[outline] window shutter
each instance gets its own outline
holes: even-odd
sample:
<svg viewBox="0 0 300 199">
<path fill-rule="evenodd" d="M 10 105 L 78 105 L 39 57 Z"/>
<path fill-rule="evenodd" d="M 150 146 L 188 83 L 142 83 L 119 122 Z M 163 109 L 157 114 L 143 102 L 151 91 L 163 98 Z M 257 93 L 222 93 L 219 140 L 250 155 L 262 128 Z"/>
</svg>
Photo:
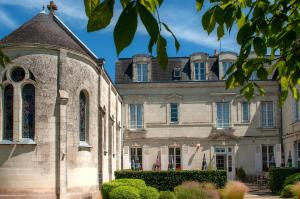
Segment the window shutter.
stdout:
<svg viewBox="0 0 300 199">
<path fill-rule="evenodd" d="M 129 146 L 124 146 L 123 149 L 123 168 L 126 169 L 130 169 L 131 167 L 131 163 L 129 155 Z"/>
<path fill-rule="evenodd" d="M 256 147 L 255 160 L 255 166 L 256 172 L 261 172 L 262 170 L 262 152 L 261 145 L 257 145 Z"/>
<path fill-rule="evenodd" d="M 275 159 L 276 167 L 280 167 L 281 165 L 281 144 L 276 144 L 275 147 Z"/>
</svg>

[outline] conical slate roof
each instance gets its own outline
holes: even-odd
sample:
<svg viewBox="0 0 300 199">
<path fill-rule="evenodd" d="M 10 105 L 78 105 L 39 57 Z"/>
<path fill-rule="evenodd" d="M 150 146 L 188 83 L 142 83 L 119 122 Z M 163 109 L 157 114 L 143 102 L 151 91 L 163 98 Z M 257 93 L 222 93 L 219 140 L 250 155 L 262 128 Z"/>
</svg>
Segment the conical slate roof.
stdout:
<svg viewBox="0 0 300 199">
<path fill-rule="evenodd" d="M 16 30 L 1 40 L 0 39 L 0 44 L 4 45 L 7 44 L 44 44 L 57 46 L 73 50 L 84 54 L 96 59 L 96 56 L 75 36 L 63 23 L 59 18 L 52 14 L 48 14 L 45 12 L 41 12 L 20 27 Z"/>
</svg>

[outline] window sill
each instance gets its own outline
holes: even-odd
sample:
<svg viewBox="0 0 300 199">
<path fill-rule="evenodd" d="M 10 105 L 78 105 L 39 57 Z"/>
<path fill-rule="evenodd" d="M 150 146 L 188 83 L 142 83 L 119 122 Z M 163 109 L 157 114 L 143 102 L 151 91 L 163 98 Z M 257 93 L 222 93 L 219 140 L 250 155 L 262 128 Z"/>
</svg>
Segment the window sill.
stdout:
<svg viewBox="0 0 300 199">
<path fill-rule="evenodd" d="M 14 144 L 21 145 L 36 145 L 36 142 L 34 140 L 30 139 L 23 139 L 19 141 L 15 141 L 3 140 L 0 142 L 0 145 L 16 145 Z"/>
<path fill-rule="evenodd" d="M 92 146 L 88 144 L 88 143 L 84 141 L 80 141 L 79 146 L 79 148 L 85 149 L 89 149 L 93 147 Z"/>
<path fill-rule="evenodd" d="M 274 127 L 261 127 L 257 129 L 268 131 L 276 130 L 278 128 Z"/>
<path fill-rule="evenodd" d="M 146 132 L 146 129 L 144 128 L 137 128 L 133 129 L 132 128 L 128 129 L 129 131 L 130 132 Z"/>
<path fill-rule="evenodd" d="M 178 125 L 180 123 L 178 122 L 170 122 L 170 125 Z"/>
</svg>

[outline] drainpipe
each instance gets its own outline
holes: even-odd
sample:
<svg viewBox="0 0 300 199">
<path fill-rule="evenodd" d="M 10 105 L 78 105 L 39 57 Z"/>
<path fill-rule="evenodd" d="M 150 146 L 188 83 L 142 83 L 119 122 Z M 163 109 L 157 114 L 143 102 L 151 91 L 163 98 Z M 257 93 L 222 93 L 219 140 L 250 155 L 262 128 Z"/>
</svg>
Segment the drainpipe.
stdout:
<svg viewBox="0 0 300 199">
<path fill-rule="evenodd" d="M 279 135 L 279 139 L 281 140 L 279 140 L 281 144 L 281 166 L 285 167 L 285 155 L 284 151 L 283 138 L 283 121 L 282 108 L 280 105 L 279 109 L 280 115 L 280 122 Z M 278 84 L 278 91 L 280 95 L 281 92 L 281 86 L 282 85 Z"/>
</svg>

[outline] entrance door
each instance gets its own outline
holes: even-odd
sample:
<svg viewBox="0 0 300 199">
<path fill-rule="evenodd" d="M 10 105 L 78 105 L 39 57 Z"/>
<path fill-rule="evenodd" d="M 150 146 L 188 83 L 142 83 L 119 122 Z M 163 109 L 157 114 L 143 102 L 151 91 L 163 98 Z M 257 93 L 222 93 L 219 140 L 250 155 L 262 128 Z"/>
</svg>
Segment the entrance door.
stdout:
<svg viewBox="0 0 300 199">
<path fill-rule="evenodd" d="M 215 147 L 215 164 L 217 170 L 223 170 L 227 171 L 227 176 L 228 180 L 232 180 L 236 177 L 235 176 L 234 170 L 235 170 L 233 158 L 234 158 L 233 156 L 232 147 Z"/>
</svg>

